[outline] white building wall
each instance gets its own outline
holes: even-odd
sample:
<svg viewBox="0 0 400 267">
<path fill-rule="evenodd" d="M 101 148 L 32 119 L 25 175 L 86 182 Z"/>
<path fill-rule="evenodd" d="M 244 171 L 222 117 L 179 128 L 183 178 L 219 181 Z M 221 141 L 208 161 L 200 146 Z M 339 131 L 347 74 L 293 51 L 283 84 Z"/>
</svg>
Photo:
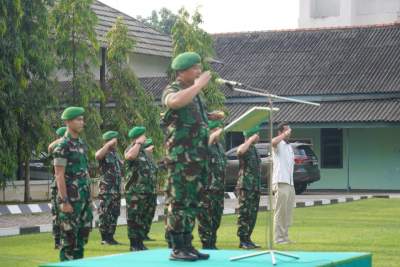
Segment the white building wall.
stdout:
<svg viewBox="0 0 400 267">
<path fill-rule="evenodd" d="M 299 20 L 298 23 L 300 28 L 309 28 L 330 27 L 363 25 L 387 23 L 392 23 L 398 20 L 400 9 L 400 0 L 300 0 Z"/>
<path fill-rule="evenodd" d="M 374 24 L 389 23 L 397 21 L 400 14 L 400 0 L 353 0 L 354 10 L 354 15 L 352 21 L 352 25 L 361 25 Z"/>
<path fill-rule="evenodd" d="M 127 60 L 127 63 L 131 65 L 132 69 L 139 78 L 146 77 L 157 77 L 166 76 L 166 72 L 170 63 L 171 58 L 162 57 L 160 56 L 148 55 L 132 53 Z M 100 70 L 101 58 L 99 54 L 98 59 L 98 66 L 92 65 L 91 68 L 92 72 L 96 80 L 100 80 Z M 71 75 L 67 75 L 64 70 L 58 70 L 55 74 L 58 81 L 66 81 L 71 80 Z"/>
<path fill-rule="evenodd" d="M 157 77 L 166 76 L 166 72 L 171 61 L 171 58 L 150 55 L 138 54 L 133 54 L 129 57 L 128 62 L 132 67 L 134 71 L 138 77 Z"/>
</svg>

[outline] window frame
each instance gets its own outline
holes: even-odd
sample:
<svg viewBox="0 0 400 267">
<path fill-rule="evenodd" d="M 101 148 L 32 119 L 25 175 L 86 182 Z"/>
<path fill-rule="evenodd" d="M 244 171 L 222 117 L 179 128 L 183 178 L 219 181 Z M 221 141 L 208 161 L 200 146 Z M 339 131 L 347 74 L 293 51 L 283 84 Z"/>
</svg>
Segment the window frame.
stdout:
<svg viewBox="0 0 400 267">
<path fill-rule="evenodd" d="M 326 169 L 343 169 L 344 157 L 343 152 L 344 150 L 343 129 L 333 128 L 322 128 L 320 132 L 320 164 L 321 168 Z M 328 149 L 329 145 L 331 148 L 336 146 L 338 150 L 337 161 L 336 163 L 326 162 L 327 158 Z M 331 138 L 330 143 L 326 143 L 329 141 L 328 138 Z M 336 140 L 333 139 L 336 138 Z"/>
</svg>

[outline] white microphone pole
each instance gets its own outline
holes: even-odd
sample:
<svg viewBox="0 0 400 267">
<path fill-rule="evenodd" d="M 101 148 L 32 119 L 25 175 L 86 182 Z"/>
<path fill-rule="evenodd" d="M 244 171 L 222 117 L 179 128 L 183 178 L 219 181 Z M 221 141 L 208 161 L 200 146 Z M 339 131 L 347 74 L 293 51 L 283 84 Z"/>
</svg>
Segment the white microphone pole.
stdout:
<svg viewBox="0 0 400 267">
<path fill-rule="evenodd" d="M 271 159 L 269 166 L 270 166 L 268 173 L 266 178 L 268 187 L 269 195 L 269 210 L 270 210 L 268 219 L 269 223 L 269 228 L 267 224 L 266 236 L 268 232 L 268 243 L 267 241 L 268 250 L 262 251 L 240 256 L 230 258 L 231 261 L 235 261 L 247 258 L 254 257 L 266 254 L 271 254 L 271 261 L 273 265 L 277 264 L 275 255 L 279 255 L 295 259 L 299 259 L 299 257 L 295 255 L 273 249 L 274 236 L 273 225 L 274 210 L 273 206 L 272 189 L 272 176 L 273 170 L 272 149 L 273 127 L 273 100 L 276 99 L 285 100 L 285 101 L 311 105 L 316 106 L 320 106 L 320 103 L 311 102 L 287 97 L 283 97 L 265 92 L 266 90 L 259 89 L 236 82 L 232 81 L 228 81 L 221 79 L 218 81 L 216 80 L 218 83 L 225 84 L 233 90 L 235 91 L 247 93 L 252 95 L 256 95 L 263 96 L 267 97 L 267 103 L 269 104 L 270 112 L 268 120 L 269 128 L 268 134 L 269 140 L 269 152 Z M 249 90 L 233 87 L 235 86 L 241 86 L 246 87 L 253 90 Z"/>
</svg>

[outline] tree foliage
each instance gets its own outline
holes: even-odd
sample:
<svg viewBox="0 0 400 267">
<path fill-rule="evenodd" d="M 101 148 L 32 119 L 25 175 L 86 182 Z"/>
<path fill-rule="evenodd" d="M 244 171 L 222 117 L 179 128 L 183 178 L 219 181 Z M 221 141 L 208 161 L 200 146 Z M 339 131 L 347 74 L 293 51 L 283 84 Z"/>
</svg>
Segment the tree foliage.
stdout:
<svg viewBox="0 0 400 267">
<path fill-rule="evenodd" d="M 52 18 L 54 26 L 54 36 L 57 55 L 57 68 L 63 72 L 71 82 L 71 91 L 67 91 L 61 102 L 64 106 L 81 106 L 85 108 L 85 138 L 89 145 L 91 157 L 100 142 L 102 120 L 98 106 L 103 99 L 103 94 L 93 74 L 93 67 L 99 67 L 98 59 L 99 45 L 96 36 L 95 28 L 97 21 L 96 14 L 92 11 L 91 6 L 94 0 L 58 0 L 56 3 L 52 13 Z"/>
<path fill-rule="evenodd" d="M 15 178 L 17 166 L 17 155 L 16 151 L 19 131 L 17 124 L 16 125 L 17 117 L 16 108 L 13 104 L 16 100 L 21 87 L 26 87 L 27 83 L 23 73 L 22 65 L 24 58 L 20 33 L 23 14 L 24 10 L 21 2 L 15 1 L 1 0 L 0 3 L 0 117 L 1 121 L 0 128 L 0 176 L 1 186 L 4 187 L 7 179 Z"/>
<path fill-rule="evenodd" d="M 112 108 L 107 109 L 107 113 L 104 117 L 106 128 L 118 130 L 123 135 L 122 138 L 123 143 L 127 143 L 127 134 L 130 128 L 136 125 L 143 125 L 147 128 L 146 135 L 153 138 L 156 144 L 158 154 L 161 150 L 162 134 L 159 125 L 159 108 L 155 103 L 153 97 L 147 94 L 127 61 L 129 54 L 132 53 L 135 43 L 128 35 L 128 28 L 120 17 L 107 35 L 107 64 L 108 66 L 107 79 L 110 89 L 105 94 L 107 100 L 114 104 Z"/>
<path fill-rule="evenodd" d="M 30 1 L 3 1 L 0 8 L 1 15 L 0 22 L 0 33 L 1 37 L 0 44 L 1 49 L 0 56 L 0 69 L 1 77 L 0 88 L 1 96 L 0 105 L 2 124 L 1 122 L 0 136 L 1 156 L 0 171 L 2 178 L 2 185 L 5 185 L 5 177 L 16 178 L 16 170 L 24 165 L 26 186 L 29 185 L 29 163 L 33 151 L 41 151 L 45 145 L 51 129 L 50 121 L 48 120 L 49 108 L 55 104 L 54 89 L 54 84 L 50 77 L 54 68 L 53 51 L 49 37 L 50 30 L 48 9 L 52 2 L 44 0 L 32 0 Z M 29 201 L 29 187 L 25 191 L 25 201 Z"/>
<path fill-rule="evenodd" d="M 151 16 L 147 17 L 148 18 L 143 18 L 140 16 L 137 17 L 137 19 L 149 26 L 165 34 L 170 35 L 171 35 L 172 31 L 172 27 L 173 27 L 178 17 L 176 14 L 175 14 L 170 10 L 164 7 L 159 10 L 153 10 Z"/>
</svg>

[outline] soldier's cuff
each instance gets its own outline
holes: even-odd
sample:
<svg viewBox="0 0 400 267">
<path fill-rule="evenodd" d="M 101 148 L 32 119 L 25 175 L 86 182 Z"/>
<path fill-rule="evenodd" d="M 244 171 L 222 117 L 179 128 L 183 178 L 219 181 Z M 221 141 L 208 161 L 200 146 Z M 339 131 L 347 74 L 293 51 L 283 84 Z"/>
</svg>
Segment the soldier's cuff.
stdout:
<svg viewBox="0 0 400 267">
<path fill-rule="evenodd" d="M 171 97 L 175 94 L 171 93 L 167 95 L 166 95 L 164 99 L 164 105 L 168 107 L 168 101 L 170 98 Z"/>
<path fill-rule="evenodd" d="M 63 158 L 55 158 L 54 161 L 54 166 L 66 166 L 67 164 L 67 159 Z"/>
</svg>

